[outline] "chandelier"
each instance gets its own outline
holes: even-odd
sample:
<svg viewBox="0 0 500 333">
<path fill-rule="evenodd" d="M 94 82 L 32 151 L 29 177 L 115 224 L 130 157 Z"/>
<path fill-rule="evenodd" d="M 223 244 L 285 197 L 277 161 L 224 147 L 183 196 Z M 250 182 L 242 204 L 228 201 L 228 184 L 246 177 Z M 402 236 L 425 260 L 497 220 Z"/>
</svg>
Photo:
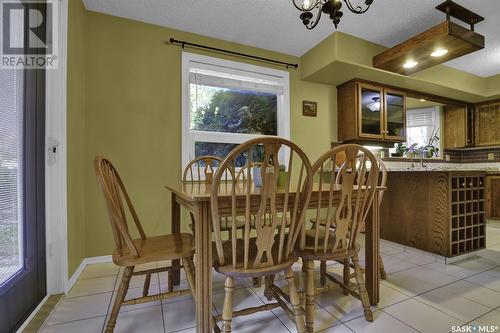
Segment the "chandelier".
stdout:
<svg viewBox="0 0 500 333">
<path fill-rule="evenodd" d="M 342 0 L 292 0 L 295 7 L 302 12 L 300 18 L 307 29 L 311 30 L 317 25 L 320 20 L 322 13 L 328 15 L 333 22 L 336 29 L 343 15 L 342 8 Z M 358 5 L 356 6 L 352 5 L 351 0 L 343 0 L 349 10 L 356 14 L 363 14 L 369 9 L 374 0 L 364 0 L 365 7 Z M 317 11 L 316 18 L 314 19 L 313 11 Z"/>
</svg>

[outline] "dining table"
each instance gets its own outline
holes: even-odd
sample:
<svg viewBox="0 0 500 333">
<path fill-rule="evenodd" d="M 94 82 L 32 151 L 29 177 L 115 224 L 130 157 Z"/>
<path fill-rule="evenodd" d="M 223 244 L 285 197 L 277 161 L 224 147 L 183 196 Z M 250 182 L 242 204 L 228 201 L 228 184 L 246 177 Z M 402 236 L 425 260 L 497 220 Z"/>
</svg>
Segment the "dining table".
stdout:
<svg viewBox="0 0 500 333">
<path fill-rule="evenodd" d="M 212 285 L 212 255 L 211 190 L 211 185 L 204 182 L 180 181 L 165 186 L 167 190 L 171 192 L 171 233 L 181 233 L 181 206 L 188 210 L 194 216 L 195 276 L 195 303 L 196 329 L 197 333 L 211 332 L 213 328 Z M 381 192 L 385 191 L 386 187 L 379 186 L 375 192 L 369 215 L 365 223 L 365 281 L 371 304 L 376 305 L 379 301 L 379 225 L 380 215 L 378 201 Z M 312 187 L 312 191 L 308 208 L 327 207 L 330 203 L 328 199 L 329 188 L 315 183 Z M 231 188 L 229 185 L 226 191 L 219 191 L 218 200 L 219 214 L 223 210 L 227 211 L 231 204 Z M 243 210 L 247 191 L 244 184 L 236 187 L 236 206 L 240 205 Z M 341 185 L 335 185 L 333 204 L 340 199 Z M 180 270 L 175 270 L 172 277 L 174 286 L 180 284 Z M 256 187 L 251 183 L 251 194 L 257 198 L 260 196 L 260 188 Z M 276 200 L 285 195 L 278 187 Z M 180 265 L 180 261 L 173 261 L 174 266 Z M 251 200 L 259 206 L 260 200 Z M 295 195 L 294 191 L 289 191 L 289 195 Z"/>
</svg>

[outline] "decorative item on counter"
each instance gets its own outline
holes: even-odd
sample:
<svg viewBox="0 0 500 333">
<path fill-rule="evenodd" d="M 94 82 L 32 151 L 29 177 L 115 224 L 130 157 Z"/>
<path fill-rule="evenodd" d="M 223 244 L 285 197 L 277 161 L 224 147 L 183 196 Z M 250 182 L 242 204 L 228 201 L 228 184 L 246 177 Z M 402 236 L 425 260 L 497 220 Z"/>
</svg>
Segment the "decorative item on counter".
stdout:
<svg viewBox="0 0 500 333">
<path fill-rule="evenodd" d="M 407 146 L 400 142 L 401 143 L 396 143 L 394 147 L 396 151 L 396 152 L 391 154 L 392 157 L 403 157 L 404 153 L 405 154 L 407 147 Z"/>
<path fill-rule="evenodd" d="M 431 135 L 428 142 L 426 146 L 422 147 L 420 150 L 421 154 L 424 154 L 424 157 L 429 158 L 435 157 L 433 156 L 439 157 L 439 148 L 435 146 L 435 145 L 439 139 L 437 135 L 439 131 L 438 127 L 434 126 L 433 131 L 432 129 Z"/>
<path fill-rule="evenodd" d="M 317 117 L 317 102 L 307 101 L 303 101 L 303 116 L 316 117 Z"/>
<path fill-rule="evenodd" d="M 417 143 L 413 143 L 413 144 L 407 147 L 406 148 L 404 154 L 408 157 L 413 159 L 415 156 L 418 150 L 418 145 Z"/>
</svg>

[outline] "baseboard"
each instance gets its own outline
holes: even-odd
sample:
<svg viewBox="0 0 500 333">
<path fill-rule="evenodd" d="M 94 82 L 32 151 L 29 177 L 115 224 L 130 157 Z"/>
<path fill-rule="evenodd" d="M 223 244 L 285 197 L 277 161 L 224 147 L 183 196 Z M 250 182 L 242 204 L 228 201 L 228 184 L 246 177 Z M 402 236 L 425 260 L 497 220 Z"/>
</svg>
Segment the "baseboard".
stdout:
<svg viewBox="0 0 500 333">
<path fill-rule="evenodd" d="M 38 305 L 31 313 L 26 319 L 16 332 L 17 333 L 22 333 L 34 317 L 42 307 L 48 299 L 50 295 L 46 295 Z"/>
<path fill-rule="evenodd" d="M 84 270 L 86 266 L 92 264 L 103 263 L 112 262 L 112 258 L 111 254 L 106 256 L 92 257 L 83 259 L 82 261 L 74 273 L 68 281 L 67 281 L 65 289 L 65 294 L 69 294 L 68 293 L 74 285 Z"/>
</svg>

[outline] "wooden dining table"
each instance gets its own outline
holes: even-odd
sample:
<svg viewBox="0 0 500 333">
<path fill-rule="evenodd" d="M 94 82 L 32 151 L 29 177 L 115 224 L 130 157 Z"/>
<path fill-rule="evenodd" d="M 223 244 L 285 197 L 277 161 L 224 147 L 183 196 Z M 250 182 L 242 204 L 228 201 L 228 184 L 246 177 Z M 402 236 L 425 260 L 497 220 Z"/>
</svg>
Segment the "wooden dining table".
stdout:
<svg viewBox="0 0 500 333">
<path fill-rule="evenodd" d="M 195 244 L 195 280 L 196 288 L 195 303 L 196 327 L 198 333 L 204 333 L 211 332 L 213 328 L 212 285 L 212 230 L 210 200 L 211 185 L 200 182 L 180 182 L 167 185 L 166 187 L 171 193 L 171 233 L 181 233 L 181 205 L 195 216 L 194 232 Z M 365 278 L 366 286 L 372 306 L 379 302 L 379 222 L 380 217 L 378 201 L 379 194 L 387 188 L 378 186 L 371 208 L 371 215 L 366 219 L 365 234 Z M 309 206 L 310 208 L 327 207 L 329 203 L 328 198 L 329 188 L 323 186 L 320 192 L 319 185 L 314 183 Z M 226 193 L 219 191 L 219 210 L 225 210 L 231 203 L 230 185 Z M 243 187 L 236 189 L 237 198 L 241 192 L 242 208 L 247 189 Z M 180 282 L 180 269 L 173 273 L 173 284 L 177 286 Z M 252 185 L 251 193 L 256 197 L 260 196 L 259 189 Z M 335 185 L 334 191 L 340 196 L 341 186 Z M 278 187 L 277 198 L 281 195 Z M 174 262 L 173 265 L 179 265 L 181 262 Z M 289 195 L 295 194 L 289 191 Z M 235 200 L 237 206 L 239 200 Z M 260 202 L 256 200 L 256 206 Z"/>
</svg>

